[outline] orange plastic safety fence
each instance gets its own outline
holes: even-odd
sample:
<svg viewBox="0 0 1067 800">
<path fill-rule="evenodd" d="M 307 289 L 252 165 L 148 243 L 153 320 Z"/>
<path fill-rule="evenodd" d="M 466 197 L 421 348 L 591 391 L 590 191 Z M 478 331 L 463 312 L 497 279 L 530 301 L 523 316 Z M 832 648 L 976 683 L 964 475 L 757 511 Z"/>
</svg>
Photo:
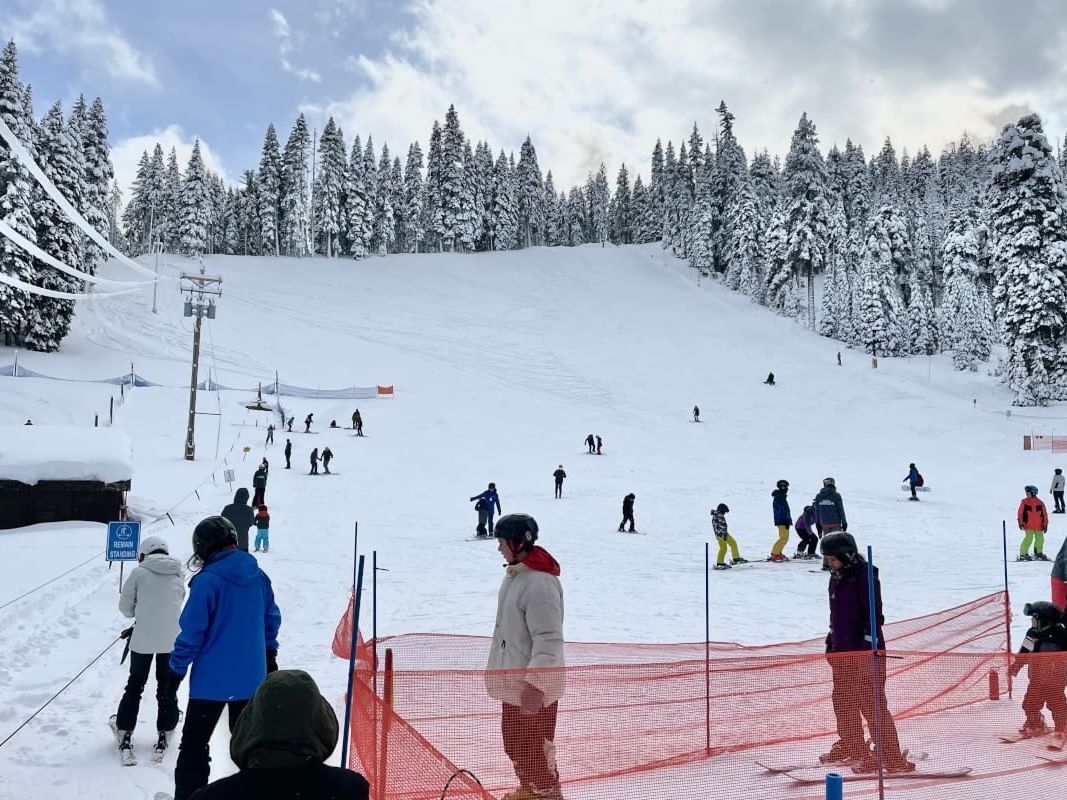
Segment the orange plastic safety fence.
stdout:
<svg viewBox="0 0 1067 800">
<path fill-rule="evenodd" d="M 1025 687 L 1025 670 L 1009 701 L 1004 596 L 998 593 L 944 612 L 886 625 L 887 652 L 825 656 L 822 639 L 757 647 L 723 643 L 705 643 L 665 645 L 567 643 L 567 668 L 553 672 L 567 687 L 558 708 L 554 745 L 563 794 L 568 798 L 822 798 L 818 757 L 843 733 L 854 746 L 880 735 L 885 758 L 893 760 L 899 747 L 910 751 L 920 777 L 886 779 L 886 797 L 943 798 L 1004 797 L 1022 770 L 1030 787 L 1047 777 L 1050 792 L 1064 777 L 1036 756 L 1047 753 L 1035 743 L 1002 744 L 997 736 L 1014 731 L 1023 721 L 1020 689 Z M 518 780 L 501 738 L 502 706 L 487 694 L 487 680 L 522 680 L 523 676 L 484 672 L 488 638 L 414 633 L 360 644 L 352 722 L 352 767 L 367 775 L 375 800 L 499 797 L 516 788 Z M 846 798 L 877 796 L 877 781 L 848 782 Z M 345 619 L 338 628 L 335 652 L 348 656 Z M 392 652 L 396 669 L 388 673 L 381 667 L 387 649 Z M 790 775 L 772 773 L 756 762 L 772 767 L 797 766 Z M 970 769 L 966 777 L 943 777 L 944 771 Z M 992 681 L 1000 688 L 1001 700 L 989 700 Z M 370 672 L 375 650 L 379 672 Z"/>
</svg>

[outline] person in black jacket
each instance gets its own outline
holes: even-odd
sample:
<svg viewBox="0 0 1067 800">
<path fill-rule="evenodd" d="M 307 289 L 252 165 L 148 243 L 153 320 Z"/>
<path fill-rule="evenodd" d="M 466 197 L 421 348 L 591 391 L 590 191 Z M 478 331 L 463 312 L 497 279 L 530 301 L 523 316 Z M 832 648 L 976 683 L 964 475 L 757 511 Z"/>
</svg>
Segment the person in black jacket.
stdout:
<svg viewBox="0 0 1067 800">
<path fill-rule="evenodd" d="M 249 529 L 254 523 L 254 510 L 248 505 L 249 493 L 247 489 L 242 487 L 235 492 L 234 500 L 222 510 L 221 515 L 232 523 L 238 535 L 238 546 L 240 550 L 248 552 L 249 548 L 248 533 Z"/>
<path fill-rule="evenodd" d="M 1060 608 L 1047 601 L 1038 601 L 1024 605 L 1024 615 L 1031 617 L 1031 626 L 1010 669 L 1012 676 L 1017 675 L 1025 665 L 1029 667 L 1029 683 L 1022 705 L 1026 720 L 1019 732 L 1025 736 L 1039 736 L 1048 732 L 1042 709 L 1047 705 L 1052 715 L 1056 734 L 1062 745 L 1067 729 L 1067 698 L 1065 694 L 1067 679 L 1064 651 L 1067 651 L 1067 633 Z"/>
<path fill-rule="evenodd" d="M 254 496 L 252 503 L 253 508 L 257 508 L 265 503 L 265 489 L 268 473 L 265 467 L 262 463 L 254 473 L 252 484 L 253 484 Z"/>
<path fill-rule="evenodd" d="M 313 421 L 313 413 L 308 413 L 304 420 L 305 428 L 305 433 L 310 432 L 310 427 Z"/>
<path fill-rule="evenodd" d="M 286 445 L 284 450 L 284 454 L 286 461 L 286 469 L 291 469 L 291 461 L 292 447 L 291 440 L 287 438 Z"/>
<path fill-rule="evenodd" d="M 332 450 L 328 446 L 323 449 L 321 456 L 323 466 L 325 474 L 331 474 L 329 468 L 330 461 L 332 460 L 333 456 Z"/>
<path fill-rule="evenodd" d="M 314 448 L 311 453 L 309 458 L 310 460 L 310 475 L 317 475 L 318 471 L 319 453 L 318 448 Z"/>
<path fill-rule="evenodd" d="M 593 434 L 588 434 L 585 440 L 585 443 L 587 447 L 587 453 L 591 454 L 595 454 L 595 439 Z"/>
<path fill-rule="evenodd" d="M 622 507 L 623 518 L 618 528 L 618 532 L 623 532 L 627 521 L 629 524 L 629 532 L 635 532 L 634 511 L 635 493 L 629 493 L 624 497 Z"/>
<path fill-rule="evenodd" d="M 562 490 L 563 482 L 566 477 L 566 474 L 561 463 L 553 473 L 555 489 L 555 498 L 560 499 L 562 495 Z"/>
</svg>

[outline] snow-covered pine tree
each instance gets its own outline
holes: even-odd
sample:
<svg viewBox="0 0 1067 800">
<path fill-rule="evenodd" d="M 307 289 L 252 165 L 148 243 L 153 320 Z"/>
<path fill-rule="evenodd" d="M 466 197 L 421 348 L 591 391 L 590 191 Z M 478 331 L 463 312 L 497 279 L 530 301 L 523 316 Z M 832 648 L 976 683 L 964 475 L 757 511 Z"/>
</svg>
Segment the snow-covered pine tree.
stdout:
<svg viewBox="0 0 1067 800">
<path fill-rule="evenodd" d="M 861 248 L 872 203 L 872 191 L 868 166 L 861 146 L 854 145 L 850 139 L 846 141 L 842 167 L 845 173 L 844 208 L 850 233 L 856 231 L 857 235 L 851 238 L 860 243 Z"/>
<path fill-rule="evenodd" d="M 518 233 L 518 223 L 515 193 L 515 177 L 509 161 L 503 150 L 501 150 L 495 166 L 493 180 L 493 190 L 494 202 L 492 218 L 492 247 L 498 251 L 514 249 Z"/>
<path fill-rule="evenodd" d="M 770 215 L 778 205 L 781 191 L 780 179 L 766 150 L 764 150 L 753 157 L 749 171 L 749 178 L 760 207 L 766 215 Z"/>
<path fill-rule="evenodd" d="M 989 359 L 995 334 L 990 306 L 978 287 L 979 259 L 979 246 L 971 215 L 965 212 L 956 215 L 952 221 L 944 245 L 945 294 L 939 312 L 944 346 L 953 351 L 953 363 L 956 369 L 976 371 L 979 362 Z"/>
<path fill-rule="evenodd" d="M 339 255 L 342 226 L 342 196 L 346 166 L 346 149 L 343 132 L 331 116 L 325 125 L 318 144 L 319 152 L 318 171 L 316 175 L 316 212 L 315 231 L 319 244 L 319 250 L 330 258 Z"/>
<path fill-rule="evenodd" d="M 542 243 L 543 211 L 541 204 L 544 190 L 540 168 L 537 161 L 536 151 L 528 135 L 520 148 L 520 156 L 517 168 L 517 204 L 519 229 L 522 239 L 521 247 L 527 247 Z"/>
<path fill-rule="evenodd" d="M 32 208 L 33 198 L 33 180 L 28 171 L 14 155 L 6 143 L 0 140 L 0 219 L 31 241 L 36 241 L 36 231 Z M 25 119 L 24 88 L 18 76 L 16 45 L 11 40 L 0 55 L 0 117 L 25 147 L 33 150 L 30 120 Z M 0 284 L 0 333 L 3 343 L 9 346 L 16 346 L 26 334 L 33 312 L 33 297 L 25 292 L 5 284 Z M 0 273 L 25 282 L 34 283 L 36 277 L 32 260 L 27 253 L 4 237 L 0 237 Z"/>
<path fill-rule="evenodd" d="M 480 198 L 479 177 L 477 173 L 477 166 L 469 139 L 465 139 L 463 149 L 463 190 L 461 196 L 461 223 L 459 227 L 461 248 L 466 252 L 471 252 L 475 250 L 477 241 L 481 233 L 481 217 L 479 205 Z"/>
<path fill-rule="evenodd" d="M 664 231 L 665 198 L 670 174 L 667 170 L 664 158 L 664 152 L 661 142 L 658 138 L 651 155 L 649 193 L 645 222 L 649 242 L 663 239 Z"/>
<path fill-rule="evenodd" d="M 147 248 L 149 237 L 147 216 L 149 205 L 150 180 L 149 175 L 150 159 L 147 151 L 143 151 L 138 163 L 137 169 L 131 187 L 131 199 L 124 210 L 123 221 L 127 240 L 135 246 L 137 252 L 145 252 Z"/>
<path fill-rule="evenodd" d="M 608 240 L 608 210 L 610 202 L 610 192 L 605 165 L 601 163 L 593 183 L 594 194 L 590 199 L 591 219 L 595 241 L 601 242 L 602 247 Z"/>
<path fill-rule="evenodd" d="M 224 252 L 231 255 L 239 253 L 240 241 L 237 193 L 230 187 L 227 188 L 222 223 Z"/>
<path fill-rule="evenodd" d="M 257 180 L 259 191 L 259 213 L 262 249 L 264 254 L 278 256 L 281 252 L 281 157 L 275 128 L 271 122 L 266 132 L 262 149 Z"/>
<path fill-rule="evenodd" d="M 930 287 L 919 279 L 918 275 L 913 273 L 908 295 L 907 316 L 908 352 L 917 355 L 931 355 L 938 350 L 940 339 Z"/>
<path fill-rule="evenodd" d="M 635 178 L 631 194 L 631 212 L 632 242 L 637 243 L 645 243 L 654 240 L 653 235 L 649 229 L 648 220 L 648 213 L 649 194 L 639 173 Z"/>
<path fill-rule="evenodd" d="M 1064 377 L 1067 370 L 1067 197 L 1063 173 L 1055 160 L 1037 115 L 1031 114 L 1004 128 L 992 154 L 992 185 L 988 200 L 993 267 L 997 276 L 994 297 L 998 321 L 1003 328 L 1009 352 L 1007 368 L 1009 386 L 1016 395 L 1015 405 L 1032 406 L 1067 395 Z"/>
<path fill-rule="evenodd" d="M 423 226 L 424 222 L 423 207 L 424 194 L 422 178 L 423 156 L 419 143 L 415 141 L 410 144 L 404 172 L 404 188 L 403 195 L 405 230 L 404 242 L 407 252 L 416 253 L 421 251 L 425 233 Z"/>
<path fill-rule="evenodd" d="M 873 203 L 880 206 L 890 203 L 899 206 L 903 192 L 902 177 L 899 163 L 897 159 L 895 150 L 889 137 L 887 137 L 880 152 L 871 162 L 870 169 Z"/>
<path fill-rule="evenodd" d="M 583 218 L 585 201 L 581 190 L 576 186 L 571 188 L 567 201 L 567 212 L 569 227 L 568 243 L 573 247 L 585 243 Z"/>
<path fill-rule="evenodd" d="M 715 265 L 715 260 L 713 242 L 716 230 L 716 213 L 712 183 L 705 167 L 699 165 L 695 187 L 695 199 L 688 222 L 689 262 L 691 267 L 697 269 L 704 275 L 710 274 Z"/>
<path fill-rule="evenodd" d="M 436 119 L 433 124 L 429 144 L 423 207 L 423 228 L 429 246 L 439 252 L 443 249 L 443 190 L 444 170 L 443 133 Z"/>
<path fill-rule="evenodd" d="M 387 143 L 384 143 L 382 149 L 377 171 L 377 184 L 374 203 L 374 218 L 371 242 L 371 250 L 379 255 L 386 255 L 391 251 L 395 243 L 395 222 L 393 206 L 393 195 L 394 197 L 391 157 Z"/>
<path fill-rule="evenodd" d="M 825 164 L 817 146 L 818 140 L 815 126 L 804 112 L 794 133 L 783 174 L 787 245 L 785 257 L 797 279 L 802 276 L 809 282 L 814 280 L 814 274 L 824 269 L 829 215 L 827 196 Z M 809 311 L 813 322 L 814 314 L 813 307 Z"/>
<path fill-rule="evenodd" d="M 117 180 L 113 180 L 108 199 L 109 230 L 113 233 L 109 243 L 121 252 L 128 253 L 128 247 L 122 232 L 121 224 L 122 192 Z"/>
<path fill-rule="evenodd" d="M 345 207 L 347 226 L 348 253 L 356 260 L 367 257 L 369 241 L 367 233 L 371 227 L 369 222 L 373 217 L 369 204 L 364 176 L 364 153 L 358 133 L 353 140 L 345 182 Z"/>
<path fill-rule="evenodd" d="M 465 185 L 463 157 L 464 136 L 454 105 L 450 105 L 442 132 L 441 147 L 442 179 L 441 183 L 442 237 L 445 250 L 452 251 L 458 249 L 461 245 L 463 234 L 462 228 L 468 221 L 463 209 Z"/>
<path fill-rule="evenodd" d="M 492 250 L 493 187 L 494 165 L 492 153 L 488 143 L 483 141 L 478 143 L 474 151 L 475 191 L 475 213 L 478 219 L 479 226 L 476 235 L 476 248 L 480 251 Z"/>
<path fill-rule="evenodd" d="M 560 224 L 559 203 L 554 184 L 552 173 L 550 169 L 545 176 L 542 204 L 544 224 L 544 244 L 548 246 L 558 246 L 560 242 Z"/>
<path fill-rule="evenodd" d="M 237 197 L 238 235 L 238 248 L 237 252 L 243 255 L 260 255 L 261 229 L 259 217 L 259 207 L 260 203 L 258 181 L 254 170 L 246 170 L 243 176 L 244 187 Z"/>
<path fill-rule="evenodd" d="M 760 302 L 764 283 L 763 268 L 766 259 L 765 255 L 763 229 L 763 214 L 755 188 L 750 181 L 745 181 L 731 206 L 733 216 L 729 224 L 730 238 L 728 249 L 729 267 L 725 277 L 730 288 L 742 291 L 755 302 Z"/>
<path fill-rule="evenodd" d="M 624 162 L 617 176 L 616 189 L 609 205 L 609 235 L 612 242 L 616 244 L 629 244 L 633 241 L 631 227 L 631 198 L 628 173 Z"/>
<path fill-rule="evenodd" d="M 205 253 L 208 245 L 208 230 L 211 202 L 209 181 L 202 158 L 198 139 L 196 139 L 185 173 L 182 196 L 182 204 L 180 249 L 184 253 L 194 256 Z"/>
<path fill-rule="evenodd" d="M 766 235 L 765 246 L 767 268 L 762 293 L 763 301 L 768 307 L 785 316 L 795 317 L 799 310 L 799 303 L 796 293 L 796 279 L 792 263 L 789 257 L 789 234 L 785 210 L 780 208 L 772 213 Z M 751 287 L 751 278 L 747 283 L 742 273 L 741 288 L 747 294 L 746 285 Z"/>
<path fill-rule="evenodd" d="M 725 101 L 721 101 L 717 111 L 720 123 L 717 149 L 714 168 L 709 174 L 712 187 L 713 215 L 713 253 L 716 272 L 723 273 L 729 269 L 729 254 L 733 232 L 729 226 L 735 215 L 734 206 L 738 201 L 738 196 L 748 178 L 748 167 L 744 151 L 737 140 L 733 128 L 734 115 L 728 110 Z"/>
<path fill-rule="evenodd" d="M 163 152 L 161 145 L 157 142 L 154 148 L 147 173 L 148 185 L 147 199 L 149 206 L 149 223 L 147 229 L 149 249 L 154 242 L 166 240 L 166 227 L 167 223 L 165 206 L 167 198 L 166 169 Z"/>
<path fill-rule="evenodd" d="M 164 180 L 165 191 L 164 206 L 164 215 L 166 223 L 166 235 L 165 244 L 168 252 L 177 252 L 179 248 L 181 208 L 181 199 L 183 180 L 178 163 L 176 149 L 172 147 L 167 160 L 166 174 Z"/>
<path fill-rule="evenodd" d="M 824 336 L 844 341 L 852 341 L 851 296 L 853 276 L 851 266 L 851 250 L 844 199 L 847 193 L 842 192 L 832 206 L 827 232 L 826 264 L 822 298 L 822 312 L 817 325 L 818 332 Z"/>
<path fill-rule="evenodd" d="M 869 220 L 864 255 L 854 287 L 853 307 L 856 342 L 874 356 L 899 355 L 907 350 L 906 311 L 898 277 L 901 265 L 911 260 L 910 245 L 906 224 L 895 205 L 887 203 Z"/>
<path fill-rule="evenodd" d="M 312 142 L 305 119 L 301 112 L 294 124 L 281 158 L 280 204 L 282 209 L 280 235 L 280 242 L 283 253 L 292 256 L 303 256 L 310 253 L 310 221 L 309 166 Z"/>
<path fill-rule="evenodd" d="M 110 158 L 110 149 L 105 109 L 101 100 L 98 96 L 91 105 L 82 130 L 82 159 L 84 179 L 85 204 L 83 215 L 87 222 L 107 239 L 109 235 L 108 222 L 107 199 L 114 173 Z M 83 248 L 83 269 L 94 275 L 98 264 L 104 257 L 104 250 L 89 240 Z"/>
</svg>

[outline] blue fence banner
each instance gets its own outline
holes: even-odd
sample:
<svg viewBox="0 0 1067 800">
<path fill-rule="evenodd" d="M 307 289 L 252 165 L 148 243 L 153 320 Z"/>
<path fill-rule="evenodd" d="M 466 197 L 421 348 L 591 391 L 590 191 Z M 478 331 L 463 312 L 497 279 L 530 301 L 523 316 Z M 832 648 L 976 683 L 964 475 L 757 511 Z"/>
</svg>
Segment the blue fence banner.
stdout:
<svg viewBox="0 0 1067 800">
<path fill-rule="evenodd" d="M 141 521 L 110 521 L 108 525 L 106 552 L 105 558 L 109 561 L 137 561 Z"/>
</svg>

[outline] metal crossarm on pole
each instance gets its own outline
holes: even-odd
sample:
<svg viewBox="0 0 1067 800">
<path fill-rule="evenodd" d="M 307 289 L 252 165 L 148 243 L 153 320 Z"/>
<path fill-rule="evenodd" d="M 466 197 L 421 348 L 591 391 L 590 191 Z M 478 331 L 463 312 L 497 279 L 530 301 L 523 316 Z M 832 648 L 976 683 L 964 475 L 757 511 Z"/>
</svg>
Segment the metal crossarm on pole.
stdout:
<svg viewBox="0 0 1067 800">
<path fill-rule="evenodd" d="M 184 306 L 184 316 L 194 318 L 193 344 L 190 393 L 185 450 L 185 460 L 195 460 L 195 425 L 198 366 L 200 350 L 201 322 L 205 315 L 210 321 L 216 317 L 216 303 L 214 298 L 221 297 L 221 277 L 205 275 L 202 259 L 200 274 L 182 273 L 180 277 L 181 292 L 187 296 Z"/>
</svg>

